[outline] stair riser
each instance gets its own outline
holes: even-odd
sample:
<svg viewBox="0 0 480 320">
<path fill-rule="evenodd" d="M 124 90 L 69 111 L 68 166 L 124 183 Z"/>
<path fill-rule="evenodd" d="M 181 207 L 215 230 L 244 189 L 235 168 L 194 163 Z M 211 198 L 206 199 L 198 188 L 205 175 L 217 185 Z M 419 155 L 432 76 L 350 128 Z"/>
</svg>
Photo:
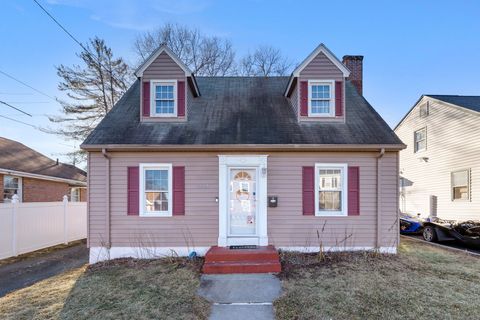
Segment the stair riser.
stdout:
<svg viewBox="0 0 480 320">
<path fill-rule="evenodd" d="M 282 270 L 280 264 L 262 265 L 260 266 L 256 265 L 230 266 L 226 265 L 218 266 L 205 264 L 203 268 L 203 273 L 208 274 L 221 274 L 244 273 L 278 273 Z"/>
<path fill-rule="evenodd" d="M 276 252 L 269 254 L 256 254 L 254 253 L 250 254 L 246 253 L 238 254 L 208 254 L 205 258 L 205 262 L 209 262 L 230 261 L 238 261 L 236 262 L 245 261 L 260 261 L 260 260 L 264 261 L 268 260 L 279 261 L 279 256 Z"/>
</svg>

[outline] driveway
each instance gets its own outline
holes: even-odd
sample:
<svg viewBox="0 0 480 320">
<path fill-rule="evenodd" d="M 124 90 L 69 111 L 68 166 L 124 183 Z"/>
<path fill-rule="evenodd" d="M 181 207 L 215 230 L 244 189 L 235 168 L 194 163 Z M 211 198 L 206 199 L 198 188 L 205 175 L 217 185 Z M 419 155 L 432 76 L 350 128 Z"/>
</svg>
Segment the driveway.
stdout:
<svg viewBox="0 0 480 320">
<path fill-rule="evenodd" d="M 16 262 L 0 266 L 0 297 L 1 297 L 12 291 L 29 286 L 39 281 L 56 275 L 64 272 L 68 270 L 80 267 L 88 262 L 88 250 L 85 244 L 81 244 L 53 251 Z"/>
</svg>

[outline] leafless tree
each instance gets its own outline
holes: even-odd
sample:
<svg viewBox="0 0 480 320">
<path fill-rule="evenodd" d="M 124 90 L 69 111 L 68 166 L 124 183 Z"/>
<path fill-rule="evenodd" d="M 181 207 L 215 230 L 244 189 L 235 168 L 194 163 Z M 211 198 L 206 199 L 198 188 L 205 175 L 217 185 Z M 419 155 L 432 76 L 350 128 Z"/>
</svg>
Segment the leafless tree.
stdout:
<svg viewBox="0 0 480 320">
<path fill-rule="evenodd" d="M 45 130 L 63 137 L 67 140 L 83 141 L 99 122 L 110 110 L 128 88 L 131 77 L 131 71 L 122 58 L 114 58 L 111 50 L 102 39 L 95 37 L 86 45 L 84 50 L 77 55 L 83 61 L 82 65 L 65 66 L 61 65 L 57 67 L 57 73 L 61 80 L 58 86 L 59 90 L 66 92 L 68 99 L 60 100 L 62 115 L 50 116 L 49 120 L 53 123 L 60 124 L 58 128 Z M 66 155 L 75 161 L 82 160 L 82 152 L 78 150 Z"/>
<path fill-rule="evenodd" d="M 239 69 L 241 75 L 248 76 L 280 76 L 288 74 L 293 64 L 288 58 L 284 57 L 279 49 L 269 46 L 260 46 L 252 53 L 248 54 L 239 61 Z"/>
<path fill-rule="evenodd" d="M 224 39 L 217 37 L 210 37 L 203 34 L 198 30 L 177 24 L 168 23 L 153 31 L 149 31 L 142 34 L 137 37 L 134 42 L 134 50 L 138 57 L 139 64 L 148 58 L 151 53 L 162 44 L 166 44 L 196 75 L 207 76 L 224 76 L 234 73 L 235 67 L 235 55 L 231 43 L 228 39 Z"/>
</svg>

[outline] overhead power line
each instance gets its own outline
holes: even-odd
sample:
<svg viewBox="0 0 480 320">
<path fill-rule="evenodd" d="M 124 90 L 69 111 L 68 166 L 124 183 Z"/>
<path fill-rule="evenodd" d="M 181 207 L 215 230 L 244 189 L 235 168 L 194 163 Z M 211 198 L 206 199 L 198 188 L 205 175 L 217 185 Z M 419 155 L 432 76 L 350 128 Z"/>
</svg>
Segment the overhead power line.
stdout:
<svg viewBox="0 0 480 320">
<path fill-rule="evenodd" d="M 19 108 L 16 107 L 11 105 L 11 104 L 5 102 L 0 100 L 0 103 L 16 110 L 22 113 L 31 117 L 33 116 L 31 114 L 24 111 Z"/>
<path fill-rule="evenodd" d="M 42 129 L 34 125 L 18 120 L 11 118 L 6 116 L 0 115 L 1 118 L 3 118 L 19 123 L 29 126 L 33 128 L 42 132 L 45 132 Z"/>
<path fill-rule="evenodd" d="M 112 79 L 116 80 L 119 84 L 120 83 L 122 82 L 115 78 L 108 68 L 105 67 L 97 57 L 96 57 L 89 51 L 87 47 L 86 47 L 70 32 L 51 14 L 36 0 L 32 0 L 40 7 L 40 9 L 52 19 L 72 40 L 80 46 L 91 59 L 98 63 L 99 66 L 107 71 Z"/>
<path fill-rule="evenodd" d="M 39 90 L 11 75 L 1 70 L 0 69 L 0 73 L 13 80 L 33 90 L 38 93 L 51 99 L 56 102 L 58 102 L 57 99 L 56 99 L 49 95 Z"/>
</svg>

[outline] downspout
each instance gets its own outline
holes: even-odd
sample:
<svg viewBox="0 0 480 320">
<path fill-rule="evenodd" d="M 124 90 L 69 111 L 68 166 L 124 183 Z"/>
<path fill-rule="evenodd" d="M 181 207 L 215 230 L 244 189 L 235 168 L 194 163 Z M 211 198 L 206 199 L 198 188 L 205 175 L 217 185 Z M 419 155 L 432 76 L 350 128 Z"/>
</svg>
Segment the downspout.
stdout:
<svg viewBox="0 0 480 320">
<path fill-rule="evenodd" d="M 106 186 L 106 209 L 105 207 L 106 215 L 105 219 L 106 227 L 106 237 L 104 245 L 107 249 L 110 249 L 111 245 L 111 233 L 110 220 L 111 220 L 110 205 L 110 156 L 107 152 L 107 148 L 102 148 L 102 155 L 105 157 L 106 161 L 106 182 L 105 180 Z"/>
<path fill-rule="evenodd" d="M 382 159 L 385 153 L 385 148 L 382 148 L 376 158 L 376 176 L 377 180 L 376 184 L 377 188 L 376 193 L 376 213 L 377 217 L 376 226 L 376 246 L 377 250 L 380 250 L 381 242 L 381 177 L 380 173 L 381 165 L 381 157 Z"/>
</svg>

